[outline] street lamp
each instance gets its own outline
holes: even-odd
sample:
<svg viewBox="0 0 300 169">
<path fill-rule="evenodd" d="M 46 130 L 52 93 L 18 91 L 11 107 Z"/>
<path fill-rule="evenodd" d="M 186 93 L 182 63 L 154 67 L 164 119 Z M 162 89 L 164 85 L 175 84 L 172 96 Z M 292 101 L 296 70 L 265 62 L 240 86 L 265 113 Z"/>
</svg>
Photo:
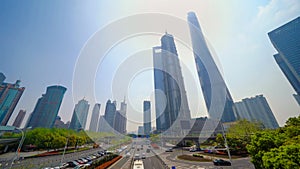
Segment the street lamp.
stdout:
<svg viewBox="0 0 300 169">
<path fill-rule="evenodd" d="M 22 135 L 22 137 L 19 144 L 14 157 L 13 158 L 11 163 L 10 168 L 12 168 L 13 163 L 17 158 L 18 160 L 19 154 L 20 152 L 24 141 L 26 137 L 26 131 L 27 129 L 31 129 L 33 127 L 29 127 L 25 128 L 25 135 L 23 130 L 24 129 L 22 129 L 15 127 L 14 129 L 21 131 Z"/>
</svg>

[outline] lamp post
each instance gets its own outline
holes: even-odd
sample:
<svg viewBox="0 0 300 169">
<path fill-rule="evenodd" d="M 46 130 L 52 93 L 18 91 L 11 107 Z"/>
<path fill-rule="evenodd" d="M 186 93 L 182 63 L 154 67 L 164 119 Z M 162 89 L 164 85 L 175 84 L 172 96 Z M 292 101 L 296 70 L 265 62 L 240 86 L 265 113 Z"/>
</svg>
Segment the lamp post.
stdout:
<svg viewBox="0 0 300 169">
<path fill-rule="evenodd" d="M 18 160 L 19 154 L 20 152 L 24 141 L 26 137 L 26 131 L 27 129 L 31 129 L 33 127 L 27 127 L 29 128 L 25 128 L 25 135 L 23 129 L 17 128 L 14 129 L 21 131 L 22 135 L 22 137 L 19 144 L 14 157 L 13 158 L 11 163 L 10 168 L 12 168 L 13 163 L 17 158 Z"/>
</svg>

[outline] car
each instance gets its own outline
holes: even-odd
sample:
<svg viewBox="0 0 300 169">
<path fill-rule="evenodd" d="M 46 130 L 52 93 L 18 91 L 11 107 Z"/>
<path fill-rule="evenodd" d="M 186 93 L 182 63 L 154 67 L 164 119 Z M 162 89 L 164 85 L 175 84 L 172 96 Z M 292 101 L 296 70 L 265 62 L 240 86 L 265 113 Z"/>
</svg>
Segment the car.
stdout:
<svg viewBox="0 0 300 169">
<path fill-rule="evenodd" d="M 165 152 L 173 152 L 173 149 L 172 148 L 168 148 Z"/>
<path fill-rule="evenodd" d="M 81 165 L 77 162 L 75 161 L 69 161 L 68 163 L 67 161 L 68 167 L 75 167 Z"/>
<path fill-rule="evenodd" d="M 141 159 L 146 159 L 146 157 L 145 153 L 142 153 Z"/>
<path fill-rule="evenodd" d="M 126 153 L 125 157 L 129 158 L 131 155 L 129 151 L 128 153 Z"/>
<path fill-rule="evenodd" d="M 196 152 L 196 149 L 194 148 L 192 148 L 188 151 L 192 152 Z"/>
<path fill-rule="evenodd" d="M 139 154 L 135 154 L 134 159 L 135 160 L 140 160 L 140 155 Z"/>
<path fill-rule="evenodd" d="M 215 159 L 214 161 L 213 159 L 213 164 L 217 166 L 231 166 L 231 162 L 221 159 Z"/>
<path fill-rule="evenodd" d="M 78 159 L 74 161 L 78 162 L 77 163 L 81 164 L 85 164 L 85 162 L 79 159 Z"/>
</svg>

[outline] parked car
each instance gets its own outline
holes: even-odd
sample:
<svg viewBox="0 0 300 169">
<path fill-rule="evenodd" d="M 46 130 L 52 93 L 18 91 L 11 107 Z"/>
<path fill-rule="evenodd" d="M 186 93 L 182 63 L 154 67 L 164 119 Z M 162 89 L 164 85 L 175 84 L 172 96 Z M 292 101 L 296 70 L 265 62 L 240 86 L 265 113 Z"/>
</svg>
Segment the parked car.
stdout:
<svg viewBox="0 0 300 169">
<path fill-rule="evenodd" d="M 165 152 L 173 152 L 173 149 L 172 148 L 168 148 Z"/>
<path fill-rule="evenodd" d="M 231 162 L 221 159 L 215 159 L 214 161 L 213 159 L 213 164 L 217 166 L 231 166 Z"/>
<path fill-rule="evenodd" d="M 69 161 L 68 163 L 67 161 L 68 167 L 74 167 L 79 166 L 79 163 L 75 161 Z"/>
</svg>

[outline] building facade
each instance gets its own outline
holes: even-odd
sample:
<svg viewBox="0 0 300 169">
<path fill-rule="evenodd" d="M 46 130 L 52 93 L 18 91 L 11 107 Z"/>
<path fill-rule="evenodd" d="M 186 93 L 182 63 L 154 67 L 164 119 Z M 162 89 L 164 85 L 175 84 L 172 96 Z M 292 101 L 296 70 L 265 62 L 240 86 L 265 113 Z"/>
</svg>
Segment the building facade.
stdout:
<svg viewBox="0 0 300 169">
<path fill-rule="evenodd" d="M 298 95 L 300 95 L 300 40 L 300 17 L 297 17 L 297 18 L 287 23 L 268 33 L 269 39 L 270 37 L 271 42 L 277 51 L 279 53 L 274 55 L 275 60 L 286 77 Z"/>
<path fill-rule="evenodd" d="M 233 100 L 224 80 L 215 62 L 209 49 L 196 15 L 194 12 L 188 12 L 188 21 L 192 43 L 193 50 L 196 66 L 196 68 L 198 75 L 202 91 L 208 112 L 209 116 L 213 119 L 220 120 L 223 122 L 231 122 L 236 120 L 235 115 L 235 109 Z"/>
<path fill-rule="evenodd" d="M 63 128 L 68 129 L 69 127 L 69 123 L 65 123 L 62 121 L 60 116 L 57 116 L 55 120 L 54 126 L 52 127 L 57 128 Z"/>
<path fill-rule="evenodd" d="M 149 101 L 144 101 L 143 104 L 143 118 L 144 124 L 143 122 L 144 126 L 143 126 L 144 128 L 144 134 L 146 135 L 150 135 L 151 127 L 151 102 Z"/>
<path fill-rule="evenodd" d="M 26 114 L 26 111 L 24 110 L 20 110 L 13 124 L 13 126 L 20 128 L 21 125 L 23 121 Z"/>
<path fill-rule="evenodd" d="M 98 126 L 98 122 L 100 113 L 100 109 L 101 105 L 102 104 L 96 103 L 94 106 L 92 113 L 91 122 L 90 121 L 89 131 L 97 132 Z"/>
<path fill-rule="evenodd" d="M 190 124 L 191 117 L 186 94 L 181 68 L 175 44 L 174 38 L 171 34 L 165 33 L 161 39 L 161 46 L 153 47 L 153 53 L 154 75 L 155 99 L 156 123 L 158 133 L 159 132 L 164 132 L 170 134 L 185 134 L 190 128 L 189 122 Z"/>
<path fill-rule="evenodd" d="M 17 80 L 16 83 L 13 84 L 4 82 L 5 78 L 5 77 L 2 72 L 0 75 L 1 84 L 0 82 L 0 125 L 3 126 L 7 125 L 8 122 L 12 115 L 15 108 L 25 89 L 24 87 L 20 87 L 20 80 Z"/>
<path fill-rule="evenodd" d="M 39 98 L 34 109 L 29 118 L 26 126 L 29 127 L 35 128 L 37 127 L 52 128 L 54 124 L 60 108 L 64 95 L 67 89 L 67 88 L 57 85 L 53 85 L 55 86 L 51 86 L 47 87 L 47 90 L 45 94 L 43 94 L 41 98 Z"/>
<path fill-rule="evenodd" d="M 279 126 L 275 117 L 266 99 L 263 95 L 257 95 L 257 96 L 249 98 L 242 99 L 242 101 L 235 103 L 237 108 L 237 116 L 241 119 L 246 119 L 250 121 L 256 121 L 260 122 L 265 126 L 263 127 L 274 129 L 279 127 Z"/>
<path fill-rule="evenodd" d="M 89 109 L 89 105 L 87 100 L 82 99 L 76 104 L 74 109 L 71 121 L 69 128 L 74 130 L 78 130 L 83 129 L 83 131 L 86 127 L 87 118 Z"/>
<path fill-rule="evenodd" d="M 115 118 L 116 110 L 116 104 L 115 100 L 114 102 L 111 102 L 109 99 L 106 104 L 104 118 L 108 124 L 113 130 L 114 126 Z"/>
</svg>

